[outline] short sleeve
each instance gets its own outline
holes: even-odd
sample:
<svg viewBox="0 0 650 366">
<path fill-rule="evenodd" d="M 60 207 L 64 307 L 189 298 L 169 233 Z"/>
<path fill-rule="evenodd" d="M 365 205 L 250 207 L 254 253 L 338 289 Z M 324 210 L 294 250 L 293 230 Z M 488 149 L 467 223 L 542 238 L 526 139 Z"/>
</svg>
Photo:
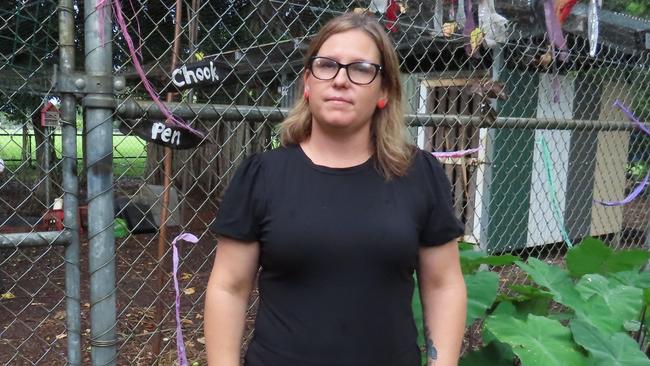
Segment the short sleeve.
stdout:
<svg viewBox="0 0 650 366">
<path fill-rule="evenodd" d="M 260 220 L 263 203 L 261 195 L 261 188 L 263 187 L 262 178 L 261 156 L 258 153 L 244 160 L 238 168 L 230 182 L 220 205 L 215 222 L 210 228 L 216 234 L 243 241 L 255 241 L 259 240 L 260 232 Z"/>
<path fill-rule="evenodd" d="M 425 169 L 425 179 L 423 179 L 427 184 L 426 190 L 430 193 L 430 200 L 431 204 L 428 213 L 428 217 L 420 234 L 420 244 L 423 246 L 434 246 L 441 245 L 460 237 L 464 234 L 464 226 L 461 221 L 457 218 L 452 204 L 451 191 L 451 186 L 447 177 L 439 161 L 429 153 L 421 151 L 424 159 L 423 169 Z"/>
</svg>

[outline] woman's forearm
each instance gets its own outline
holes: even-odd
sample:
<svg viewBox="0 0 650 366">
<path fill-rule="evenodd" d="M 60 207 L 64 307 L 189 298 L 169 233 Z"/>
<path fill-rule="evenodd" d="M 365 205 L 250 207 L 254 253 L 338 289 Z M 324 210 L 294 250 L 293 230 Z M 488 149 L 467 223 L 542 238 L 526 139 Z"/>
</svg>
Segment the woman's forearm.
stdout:
<svg viewBox="0 0 650 366">
<path fill-rule="evenodd" d="M 465 328 L 466 306 L 466 289 L 462 280 L 459 284 L 426 290 L 421 292 L 425 322 L 425 337 L 427 348 L 427 358 L 429 366 L 457 366 L 462 344 Z"/>
<path fill-rule="evenodd" d="M 242 291 L 235 293 L 229 291 L 209 284 L 206 295 L 205 314 L 205 329 L 206 347 L 208 359 L 208 365 L 223 366 L 239 366 L 241 346 L 245 323 L 246 312 L 249 294 Z"/>
</svg>

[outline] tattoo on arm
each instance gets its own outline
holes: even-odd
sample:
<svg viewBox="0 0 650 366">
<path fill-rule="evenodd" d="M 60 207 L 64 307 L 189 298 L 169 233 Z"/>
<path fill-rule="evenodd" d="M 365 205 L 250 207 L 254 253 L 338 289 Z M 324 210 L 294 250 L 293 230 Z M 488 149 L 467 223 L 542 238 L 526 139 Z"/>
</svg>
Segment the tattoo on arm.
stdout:
<svg viewBox="0 0 650 366">
<path fill-rule="evenodd" d="M 430 332 L 427 326 L 425 324 L 425 329 L 426 347 L 427 359 L 435 361 L 436 359 L 437 361 L 437 350 L 434 345 L 430 335 Z"/>
</svg>

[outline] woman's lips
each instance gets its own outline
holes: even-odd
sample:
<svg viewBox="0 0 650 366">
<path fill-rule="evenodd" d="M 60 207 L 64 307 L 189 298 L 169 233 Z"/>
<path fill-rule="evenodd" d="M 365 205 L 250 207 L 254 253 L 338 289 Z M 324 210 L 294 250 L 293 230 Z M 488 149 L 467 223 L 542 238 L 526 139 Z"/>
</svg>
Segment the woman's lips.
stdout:
<svg viewBox="0 0 650 366">
<path fill-rule="evenodd" d="M 348 99 L 340 97 L 330 97 L 325 99 L 328 102 L 333 102 L 339 104 L 352 104 L 352 101 Z"/>
</svg>

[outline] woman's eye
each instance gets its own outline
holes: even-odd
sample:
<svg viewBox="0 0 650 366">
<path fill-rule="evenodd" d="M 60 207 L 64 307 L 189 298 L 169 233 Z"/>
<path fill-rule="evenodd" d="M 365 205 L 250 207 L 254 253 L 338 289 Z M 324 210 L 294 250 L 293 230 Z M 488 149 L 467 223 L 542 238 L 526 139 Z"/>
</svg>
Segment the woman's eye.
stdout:
<svg viewBox="0 0 650 366">
<path fill-rule="evenodd" d="M 374 72 L 374 66 L 370 64 L 364 63 L 360 63 L 356 64 L 350 65 L 350 68 L 356 72 L 360 73 L 371 74 Z"/>
<path fill-rule="evenodd" d="M 337 67 L 336 63 L 328 61 L 323 61 L 318 63 L 318 67 L 325 69 L 332 69 L 337 68 Z"/>
</svg>

